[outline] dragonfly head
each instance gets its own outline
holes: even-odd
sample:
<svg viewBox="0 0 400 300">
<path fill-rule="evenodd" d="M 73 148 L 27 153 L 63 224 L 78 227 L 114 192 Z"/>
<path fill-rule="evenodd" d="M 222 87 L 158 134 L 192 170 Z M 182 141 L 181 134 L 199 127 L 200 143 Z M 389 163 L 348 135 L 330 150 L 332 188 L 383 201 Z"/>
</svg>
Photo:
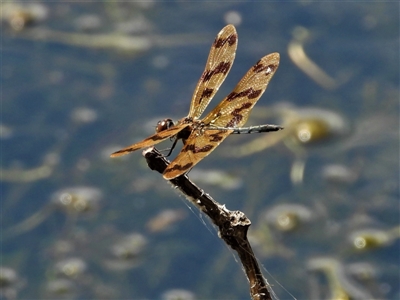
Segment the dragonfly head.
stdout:
<svg viewBox="0 0 400 300">
<path fill-rule="evenodd" d="M 172 119 L 165 119 L 158 122 L 156 128 L 156 133 L 158 133 L 167 129 L 172 128 L 170 127 L 174 126 L 174 121 L 173 123 Z"/>
</svg>

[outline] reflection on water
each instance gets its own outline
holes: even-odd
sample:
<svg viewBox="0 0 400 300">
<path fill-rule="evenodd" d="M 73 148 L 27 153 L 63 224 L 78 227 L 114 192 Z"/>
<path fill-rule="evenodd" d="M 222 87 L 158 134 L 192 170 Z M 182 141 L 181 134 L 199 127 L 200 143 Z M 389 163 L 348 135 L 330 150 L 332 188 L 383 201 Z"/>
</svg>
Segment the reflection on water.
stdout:
<svg viewBox="0 0 400 300">
<path fill-rule="evenodd" d="M 365 250 L 378 247 L 386 247 L 393 243 L 400 238 L 400 227 L 398 226 L 394 228 L 389 230 L 373 229 L 375 228 L 367 229 L 362 229 L 351 232 L 349 239 L 350 241 L 357 250 Z"/>
<path fill-rule="evenodd" d="M 48 7 L 39 3 L 34 3 L 20 4 L 10 2 L 12 3 L 2 3 L 0 7 L 1 11 L 1 20 L 7 22 L 12 29 L 16 31 L 20 31 L 31 25 L 33 25 L 44 21 L 48 16 Z"/>
<path fill-rule="evenodd" d="M 362 3 L 237 3 L 175 3 L 173 8 L 160 2 L 138 2 L 2 4 L 2 119 L 0 125 L 2 148 L 1 182 L 2 226 L 2 256 L 0 295 L 7 299 L 151 299 L 177 297 L 212 299 L 248 299 L 248 286 L 240 267 L 225 247 L 220 247 L 216 233 L 207 230 L 197 220 L 198 212 L 190 213 L 163 179 L 148 169 L 140 153 L 118 162 L 107 157 L 117 145 L 141 139 L 153 131 L 157 120 L 186 114 L 196 82 L 208 55 L 209 42 L 228 20 L 237 24 L 241 53 L 215 102 L 231 91 L 245 68 L 267 53 L 281 53 L 280 72 L 252 113 L 250 125 L 272 123 L 283 125 L 285 130 L 271 134 L 230 136 L 213 154 L 188 176 L 229 209 L 241 209 L 254 222 L 249 233 L 260 261 L 279 283 L 298 299 L 356 298 L 399 299 L 399 145 L 398 4 L 386 2 Z M 292 299 L 273 279 L 267 278 L 280 299 Z M 118 50 L 127 45 L 141 50 L 141 56 L 125 55 Z M 167 140 L 159 149 L 171 146 Z M 301 33 L 310 38 L 301 40 Z M 282 103 L 294 103 L 290 108 Z"/>
<path fill-rule="evenodd" d="M 71 221 L 79 216 L 93 214 L 98 210 L 100 200 L 103 196 L 101 191 L 97 188 L 85 187 L 75 187 L 71 188 L 68 188 L 58 191 L 53 194 L 49 203 L 33 214 L 21 222 L 12 226 L 9 228 L 5 228 L 3 238 L 14 237 L 18 235 L 29 231 L 33 229 L 41 223 L 53 212 L 57 210 L 61 211 L 66 214 L 68 219 Z"/>
<path fill-rule="evenodd" d="M 0 295 L 2 298 L 9 299 L 16 299 L 18 294 L 18 291 L 24 286 L 23 281 L 18 275 L 14 269 L 6 267 L 0 267 Z"/>
<path fill-rule="evenodd" d="M 359 300 L 366 299 L 375 299 L 368 291 L 366 291 L 363 287 L 359 286 L 348 277 L 345 272 L 344 267 L 341 262 L 333 258 L 314 258 L 309 260 L 307 264 L 308 269 L 313 272 L 319 271 L 324 273 L 327 278 L 328 282 L 329 289 L 328 294 L 328 299 L 336 300 L 355 299 Z M 319 295 L 320 299 L 326 299 L 326 295 Z"/>
<path fill-rule="evenodd" d="M 335 89 L 338 85 L 337 81 L 330 76 L 324 71 L 308 57 L 304 50 L 303 44 L 309 37 L 309 33 L 306 28 L 302 27 L 296 27 L 293 31 L 294 40 L 290 42 L 288 46 L 288 53 L 293 62 L 297 66 L 306 74 L 317 83 L 321 86 L 326 89 Z"/>
<path fill-rule="evenodd" d="M 340 115 L 332 111 L 312 107 L 308 108 L 297 108 L 290 104 L 282 104 L 269 109 L 280 119 L 284 130 L 280 131 L 273 135 L 262 135 L 248 143 L 236 147 L 232 153 L 228 153 L 228 156 L 239 157 L 247 156 L 264 151 L 268 148 L 275 146 L 278 142 L 283 142 L 290 151 L 292 151 L 295 157 L 290 174 L 291 179 L 294 184 L 302 184 L 307 156 L 311 155 L 310 152 L 318 146 L 322 147 L 321 152 L 327 152 L 327 147 L 333 147 L 333 143 L 343 140 L 349 134 L 350 130 L 348 122 Z"/>
</svg>

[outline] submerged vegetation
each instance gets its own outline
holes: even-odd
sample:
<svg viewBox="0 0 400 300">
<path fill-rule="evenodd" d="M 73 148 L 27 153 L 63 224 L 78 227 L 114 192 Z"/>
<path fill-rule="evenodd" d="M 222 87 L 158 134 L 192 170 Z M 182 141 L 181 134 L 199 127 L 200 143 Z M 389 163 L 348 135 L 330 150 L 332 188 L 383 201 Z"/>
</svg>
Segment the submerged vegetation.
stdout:
<svg viewBox="0 0 400 300">
<path fill-rule="evenodd" d="M 240 51 L 230 75 L 215 103 L 230 91 L 244 69 L 255 63 L 257 58 L 274 51 L 281 53 L 281 67 L 268 91 L 251 114 L 248 125 L 271 123 L 283 125 L 285 130 L 271 134 L 230 136 L 210 157 L 188 174 L 190 178 L 228 208 L 243 211 L 252 222 L 249 232 L 252 246 L 278 299 L 304 299 L 399 299 L 399 169 L 398 4 L 388 2 L 327 4 L 294 2 L 284 6 L 280 3 L 207 3 L 195 5 L 176 3 L 173 11 L 166 3 L 138 2 L 2 4 L 2 117 L 0 127 L 2 147 L 1 183 L 2 211 L 0 294 L 5 299 L 39 298 L 44 299 L 116 299 L 127 298 L 243 299 L 249 296 L 245 276 L 226 247 L 221 247 L 215 230 L 194 208 L 187 205 L 161 177 L 148 169 L 140 153 L 115 161 L 108 156 L 129 141 L 134 142 L 152 133 L 158 119 L 181 116 L 187 112 L 192 92 L 206 59 L 209 40 L 228 18 L 241 32 Z M 159 149 L 172 145 L 166 141 Z"/>
</svg>

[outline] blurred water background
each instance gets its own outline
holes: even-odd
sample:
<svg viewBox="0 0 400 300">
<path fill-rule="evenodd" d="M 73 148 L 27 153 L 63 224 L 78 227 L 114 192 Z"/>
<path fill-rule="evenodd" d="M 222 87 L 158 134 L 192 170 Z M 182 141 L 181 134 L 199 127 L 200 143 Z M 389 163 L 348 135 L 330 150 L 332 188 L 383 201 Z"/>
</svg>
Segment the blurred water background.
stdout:
<svg viewBox="0 0 400 300">
<path fill-rule="evenodd" d="M 108 158 L 110 153 L 152 134 L 157 121 L 167 117 L 178 119 L 186 116 L 193 90 L 203 70 L 211 43 L 222 27 L 229 23 L 236 25 L 239 38 L 236 60 L 228 77 L 206 113 L 230 92 L 246 71 L 264 55 L 274 52 L 281 53 L 280 66 L 264 95 L 255 107 L 247 125 L 274 123 L 285 125 L 285 130 L 277 133 L 232 136 L 192 171 L 189 176 L 208 193 L 232 210 L 242 210 L 252 221 L 249 235 L 265 276 L 280 299 L 317 299 L 400 299 L 399 178 L 399 2 L 316 2 L 306 1 L 280 2 L 108 2 L 78 3 L 62 2 L 10 2 L 2 4 L 1 87 L 1 278 L 0 293 L 4 299 L 179 299 L 249 299 L 248 283 L 232 252 L 219 240 L 215 229 L 156 173 L 149 170 L 139 151 L 119 159 Z M 164 149 L 172 144 L 167 141 L 158 148 Z"/>
</svg>

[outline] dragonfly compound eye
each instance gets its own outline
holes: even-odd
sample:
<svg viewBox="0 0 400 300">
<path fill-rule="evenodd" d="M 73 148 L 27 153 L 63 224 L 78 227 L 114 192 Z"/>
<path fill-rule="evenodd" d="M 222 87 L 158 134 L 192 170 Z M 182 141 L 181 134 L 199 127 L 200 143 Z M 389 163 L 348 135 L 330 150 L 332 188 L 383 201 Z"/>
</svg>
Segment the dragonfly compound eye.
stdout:
<svg viewBox="0 0 400 300">
<path fill-rule="evenodd" d="M 174 122 L 170 119 L 165 119 L 163 120 L 158 122 L 156 128 L 156 133 L 158 133 L 165 130 L 170 128 L 174 126 Z"/>
</svg>

